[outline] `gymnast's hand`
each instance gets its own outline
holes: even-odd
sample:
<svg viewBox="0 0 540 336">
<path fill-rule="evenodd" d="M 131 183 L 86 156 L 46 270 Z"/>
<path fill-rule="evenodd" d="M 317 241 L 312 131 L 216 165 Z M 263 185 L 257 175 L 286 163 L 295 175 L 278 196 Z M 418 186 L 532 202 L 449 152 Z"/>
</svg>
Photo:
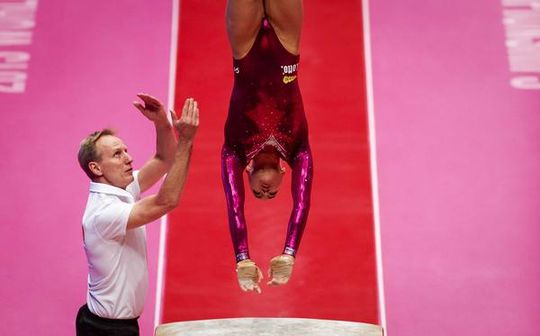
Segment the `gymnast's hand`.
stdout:
<svg viewBox="0 0 540 336">
<path fill-rule="evenodd" d="M 240 286 L 243 291 L 251 291 L 256 290 L 260 295 L 261 291 L 259 284 L 262 278 L 262 273 L 258 267 L 253 261 L 249 259 L 245 259 L 237 263 L 237 267 L 236 269 L 238 281 Z"/>
<path fill-rule="evenodd" d="M 165 109 L 162 103 L 156 98 L 147 94 L 141 93 L 137 94 L 137 95 L 144 103 L 134 101 L 133 104 L 144 116 L 157 125 L 165 126 L 169 125 L 166 114 Z"/>
<path fill-rule="evenodd" d="M 282 254 L 271 259 L 270 264 L 270 268 L 268 274 L 271 279 L 266 285 L 276 286 L 283 285 L 287 283 L 291 277 L 295 259 L 292 255 Z"/>
<path fill-rule="evenodd" d="M 198 128 L 199 122 L 199 114 L 198 103 L 192 98 L 187 98 L 184 104 L 181 116 L 179 120 L 174 111 L 170 110 L 173 125 L 176 129 L 179 137 L 179 141 L 192 141 L 195 135 Z"/>
</svg>

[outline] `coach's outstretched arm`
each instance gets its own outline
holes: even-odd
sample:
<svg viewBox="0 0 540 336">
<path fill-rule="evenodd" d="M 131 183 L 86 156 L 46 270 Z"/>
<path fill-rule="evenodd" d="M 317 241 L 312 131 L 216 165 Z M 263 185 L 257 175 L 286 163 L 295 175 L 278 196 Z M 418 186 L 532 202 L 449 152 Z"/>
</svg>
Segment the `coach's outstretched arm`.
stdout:
<svg viewBox="0 0 540 336">
<path fill-rule="evenodd" d="M 142 102 L 133 101 L 133 104 L 146 118 L 154 124 L 156 132 L 156 151 L 154 156 L 143 165 L 139 171 L 138 180 L 141 192 L 144 192 L 161 179 L 169 170 L 173 162 L 177 144 L 174 128 L 167 118 L 167 114 L 166 109 L 162 103 L 156 98 L 150 95 L 143 93 L 139 93 L 138 95 Z"/>
<path fill-rule="evenodd" d="M 158 193 L 144 198 L 136 203 L 130 213 L 127 226 L 130 229 L 149 223 L 159 218 L 176 207 L 178 205 L 187 175 L 193 143 L 194 138 L 199 124 L 199 111 L 197 103 L 193 98 L 188 98 L 185 102 L 180 119 L 178 119 L 174 111 L 171 111 L 172 123 L 178 134 L 178 142 L 172 164 L 162 185 Z"/>
</svg>

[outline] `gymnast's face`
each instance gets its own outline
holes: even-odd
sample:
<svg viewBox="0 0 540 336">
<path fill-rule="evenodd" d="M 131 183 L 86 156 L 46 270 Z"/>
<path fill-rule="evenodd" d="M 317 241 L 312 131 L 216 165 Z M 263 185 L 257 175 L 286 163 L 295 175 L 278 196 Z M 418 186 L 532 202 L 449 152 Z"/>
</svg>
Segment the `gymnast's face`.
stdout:
<svg viewBox="0 0 540 336">
<path fill-rule="evenodd" d="M 91 162 L 89 165 L 91 169 L 97 177 L 94 181 L 111 185 L 124 189 L 134 180 L 132 164 L 132 158 L 128 153 L 128 149 L 121 139 L 115 136 L 109 135 L 105 135 L 98 139 L 96 143 L 96 149 L 100 159 L 96 162 Z"/>
<path fill-rule="evenodd" d="M 249 182 L 250 186 L 255 197 L 261 199 L 266 200 L 271 199 L 275 197 L 278 191 L 281 184 L 284 173 L 284 170 L 279 168 L 264 168 L 260 169 L 251 171 L 248 170 Z"/>
</svg>

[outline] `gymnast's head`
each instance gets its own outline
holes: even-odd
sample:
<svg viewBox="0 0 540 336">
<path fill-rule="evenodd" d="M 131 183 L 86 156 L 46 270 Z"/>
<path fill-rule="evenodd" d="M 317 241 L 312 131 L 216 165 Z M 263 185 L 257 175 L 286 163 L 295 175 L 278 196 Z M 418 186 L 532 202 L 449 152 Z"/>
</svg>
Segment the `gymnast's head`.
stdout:
<svg viewBox="0 0 540 336">
<path fill-rule="evenodd" d="M 78 156 L 79 164 L 88 177 L 94 182 L 107 184 L 124 189 L 134 180 L 132 164 L 132 158 L 128 153 L 127 147 L 120 138 L 116 137 L 114 131 L 110 129 L 102 129 L 104 130 L 94 132 L 81 141 Z"/>
<path fill-rule="evenodd" d="M 255 168 L 251 167 L 247 170 L 249 181 L 250 187 L 255 197 L 264 200 L 268 200 L 274 198 L 279 190 L 285 171 L 282 167 L 278 165 L 277 167 L 269 167 Z"/>
</svg>

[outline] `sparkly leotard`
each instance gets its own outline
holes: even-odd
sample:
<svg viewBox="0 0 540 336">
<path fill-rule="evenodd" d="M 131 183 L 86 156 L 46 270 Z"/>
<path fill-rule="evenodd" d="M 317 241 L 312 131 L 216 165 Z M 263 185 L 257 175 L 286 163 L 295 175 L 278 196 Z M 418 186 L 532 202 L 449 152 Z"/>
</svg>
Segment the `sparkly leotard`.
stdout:
<svg viewBox="0 0 540 336">
<path fill-rule="evenodd" d="M 225 129 L 225 141 L 222 151 L 222 180 L 227 201 L 229 225 L 237 262 L 249 258 L 246 224 L 244 214 L 244 187 L 242 173 L 247 165 L 262 149 L 272 146 L 292 168 L 292 180 L 291 185 L 293 200 L 293 208 L 289 221 L 284 251 L 284 254 L 295 255 L 306 223 L 310 205 L 311 184 L 313 171 L 311 154 L 308 138 L 308 129 L 297 77 L 299 56 L 291 54 L 282 45 L 269 22 L 265 18 L 253 46 L 246 56 L 241 59 L 232 61 L 235 77 Z"/>
</svg>

